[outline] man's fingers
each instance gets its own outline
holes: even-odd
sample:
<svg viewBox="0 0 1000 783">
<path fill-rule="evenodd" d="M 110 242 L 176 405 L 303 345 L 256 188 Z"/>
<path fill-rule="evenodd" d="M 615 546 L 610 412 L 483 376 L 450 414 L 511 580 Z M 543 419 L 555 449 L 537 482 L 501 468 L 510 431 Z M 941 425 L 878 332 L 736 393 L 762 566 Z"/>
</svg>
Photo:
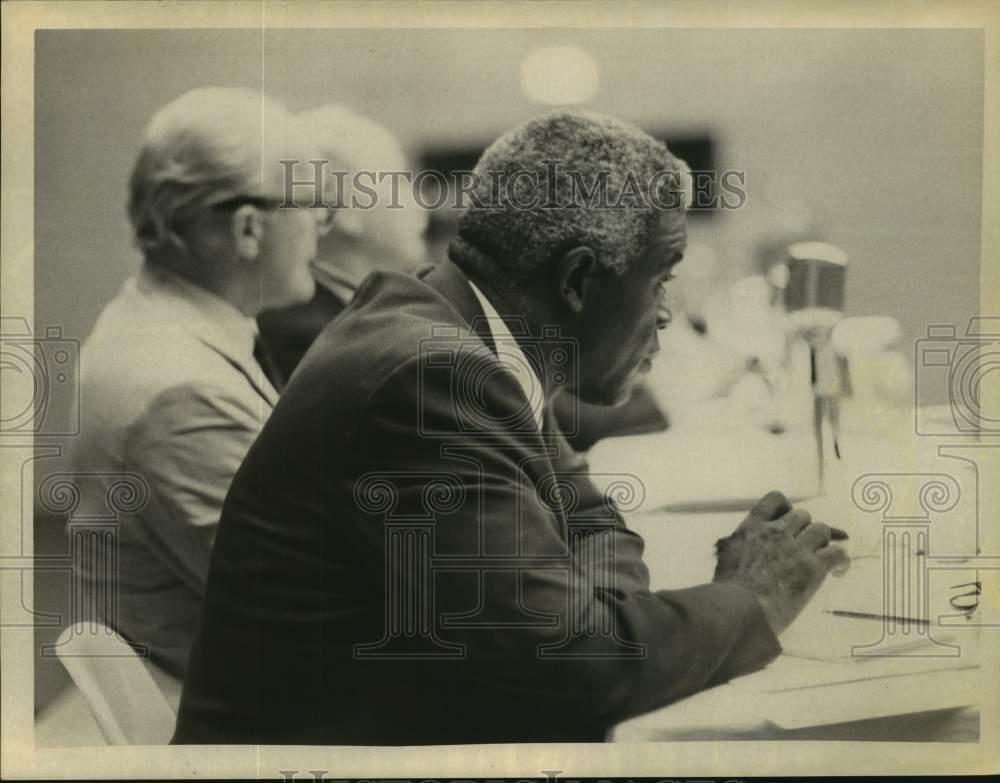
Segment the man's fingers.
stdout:
<svg viewBox="0 0 1000 783">
<path fill-rule="evenodd" d="M 830 543 L 832 532 L 830 527 L 824 523 L 816 522 L 807 525 L 797 537 L 800 543 L 810 550 L 817 550 L 827 546 Z"/>
<path fill-rule="evenodd" d="M 849 570 L 851 563 L 850 557 L 844 549 L 838 545 L 834 544 L 822 548 L 816 552 L 817 558 L 826 566 L 827 570 L 835 576 L 842 576 Z"/>
<path fill-rule="evenodd" d="M 789 534 L 793 536 L 799 535 L 812 521 L 811 514 L 805 510 L 799 509 L 793 509 L 782 517 L 781 521 Z"/>
<path fill-rule="evenodd" d="M 770 521 L 783 516 L 793 509 L 791 505 L 783 493 L 776 491 L 772 491 L 766 495 L 751 509 L 749 517 L 753 517 L 765 521 Z"/>
</svg>

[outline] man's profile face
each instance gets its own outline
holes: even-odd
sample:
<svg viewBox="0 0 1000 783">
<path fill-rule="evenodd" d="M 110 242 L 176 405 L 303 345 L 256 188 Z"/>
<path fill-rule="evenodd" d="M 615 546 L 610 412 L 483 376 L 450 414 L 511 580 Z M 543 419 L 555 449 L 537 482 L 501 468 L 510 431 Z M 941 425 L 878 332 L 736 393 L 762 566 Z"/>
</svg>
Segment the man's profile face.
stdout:
<svg viewBox="0 0 1000 783">
<path fill-rule="evenodd" d="M 578 331 L 580 365 L 577 395 L 584 402 L 607 405 L 623 404 L 629 399 L 634 389 L 651 368 L 653 358 L 659 350 L 658 330 L 669 322 L 670 315 L 665 303 L 665 289 L 674 266 L 682 259 L 686 244 L 685 215 L 676 211 L 666 211 L 661 214 L 658 226 L 648 247 L 640 257 L 632 259 L 626 272 L 620 276 L 609 270 L 604 273 L 604 284 L 587 298 Z"/>
<path fill-rule="evenodd" d="M 328 231 L 327 220 L 330 216 L 329 210 L 310 206 L 311 202 L 301 201 L 302 195 L 286 191 L 284 177 L 278 177 L 278 169 L 272 169 L 265 176 L 265 187 L 271 199 L 280 204 L 288 200 L 297 206 L 267 210 L 264 214 L 265 226 L 260 251 L 260 275 L 263 309 L 268 310 L 308 302 L 315 294 L 315 281 L 312 274 L 311 265 L 317 255 L 319 235 Z M 299 123 L 292 117 L 285 121 L 289 157 L 299 160 L 321 160 L 319 152 L 308 140 Z"/>
<path fill-rule="evenodd" d="M 310 265 L 316 256 L 317 248 L 318 217 L 317 210 L 300 207 L 288 209 L 279 209 L 267 213 L 262 252 L 261 283 L 264 309 L 272 309 L 309 301 L 315 292 L 315 284 Z"/>
</svg>

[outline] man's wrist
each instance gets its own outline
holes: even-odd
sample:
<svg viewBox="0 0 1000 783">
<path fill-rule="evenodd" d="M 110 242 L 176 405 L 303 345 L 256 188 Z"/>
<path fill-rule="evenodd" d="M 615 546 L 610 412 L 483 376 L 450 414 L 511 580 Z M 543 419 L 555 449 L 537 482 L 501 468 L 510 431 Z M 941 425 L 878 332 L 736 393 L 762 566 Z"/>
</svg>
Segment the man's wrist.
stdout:
<svg viewBox="0 0 1000 783">
<path fill-rule="evenodd" d="M 776 637 L 784 631 L 788 624 L 784 622 L 781 614 L 768 596 L 763 595 L 740 579 L 717 579 L 716 583 L 725 584 L 738 589 L 752 597 L 752 602 L 760 612 L 768 626 Z"/>
</svg>

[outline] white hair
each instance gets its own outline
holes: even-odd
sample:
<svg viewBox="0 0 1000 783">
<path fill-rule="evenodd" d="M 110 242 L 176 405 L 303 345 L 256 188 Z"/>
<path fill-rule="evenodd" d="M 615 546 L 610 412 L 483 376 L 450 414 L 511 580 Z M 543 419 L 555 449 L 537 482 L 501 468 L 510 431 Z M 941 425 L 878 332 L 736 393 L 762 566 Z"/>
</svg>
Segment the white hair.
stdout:
<svg viewBox="0 0 1000 783">
<path fill-rule="evenodd" d="M 409 161 L 397 137 L 383 125 L 341 104 L 332 104 L 300 113 L 299 119 L 304 131 L 320 152 L 320 157 L 329 161 L 332 167 L 327 170 L 328 200 L 344 207 L 337 215 L 335 226 L 343 233 L 396 250 L 414 252 L 414 248 L 405 246 L 417 243 L 427 223 L 428 213 L 415 199 L 411 185 Z M 337 172 L 342 172 L 343 176 L 333 176 Z"/>
<path fill-rule="evenodd" d="M 176 228 L 187 218 L 212 205 L 241 196 L 280 199 L 284 180 L 281 159 L 301 160 L 310 157 L 310 150 L 295 120 L 286 109 L 273 100 L 250 89 L 211 87 L 189 91 L 160 109 L 148 124 L 129 183 L 128 212 L 137 245 L 147 254 L 170 244 L 184 246 Z"/>
</svg>

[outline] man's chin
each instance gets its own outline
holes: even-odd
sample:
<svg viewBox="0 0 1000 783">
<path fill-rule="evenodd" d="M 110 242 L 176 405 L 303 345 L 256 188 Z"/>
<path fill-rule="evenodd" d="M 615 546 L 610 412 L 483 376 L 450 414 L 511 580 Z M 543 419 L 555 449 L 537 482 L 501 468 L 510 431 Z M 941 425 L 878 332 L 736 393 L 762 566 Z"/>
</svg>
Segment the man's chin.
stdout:
<svg viewBox="0 0 1000 783">
<path fill-rule="evenodd" d="M 608 407 L 619 407 L 625 405 L 631 398 L 636 386 L 635 378 L 629 378 L 615 386 L 607 385 L 598 390 L 576 391 L 579 400 L 587 404 Z"/>
<path fill-rule="evenodd" d="M 648 375 L 652 368 L 652 360 L 648 358 L 644 358 L 619 384 L 617 388 L 617 392 L 613 397 L 613 402 L 607 403 L 612 406 L 616 407 L 624 405 L 630 401 L 636 389 L 644 380 Z"/>
<path fill-rule="evenodd" d="M 316 283 L 313 277 L 310 275 L 297 281 L 286 289 L 280 297 L 276 296 L 265 302 L 266 309 L 283 309 L 307 303 L 312 300 L 316 292 Z"/>
<path fill-rule="evenodd" d="M 631 399 L 636 388 L 636 384 L 634 380 L 629 380 L 622 388 L 618 390 L 618 393 L 609 404 L 610 407 L 620 407 L 626 405 Z"/>
</svg>

